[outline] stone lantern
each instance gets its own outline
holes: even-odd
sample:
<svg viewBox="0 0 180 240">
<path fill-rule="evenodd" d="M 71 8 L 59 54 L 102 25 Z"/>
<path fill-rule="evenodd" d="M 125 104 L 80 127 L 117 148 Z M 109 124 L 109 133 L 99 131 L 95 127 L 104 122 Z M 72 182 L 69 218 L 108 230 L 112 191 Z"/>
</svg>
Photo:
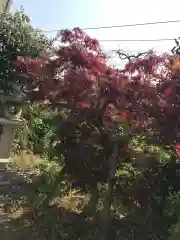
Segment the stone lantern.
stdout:
<svg viewBox="0 0 180 240">
<path fill-rule="evenodd" d="M 11 149 L 13 141 L 14 134 L 16 130 L 20 125 L 23 121 L 21 119 L 22 105 L 24 102 L 19 94 L 18 98 L 16 95 L 8 96 L 0 95 L 0 183 L 1 185 L 4 180 L 4 175 L 6 170 L 6 166 L 10 161 L 10 157 Z"/>
</svg>

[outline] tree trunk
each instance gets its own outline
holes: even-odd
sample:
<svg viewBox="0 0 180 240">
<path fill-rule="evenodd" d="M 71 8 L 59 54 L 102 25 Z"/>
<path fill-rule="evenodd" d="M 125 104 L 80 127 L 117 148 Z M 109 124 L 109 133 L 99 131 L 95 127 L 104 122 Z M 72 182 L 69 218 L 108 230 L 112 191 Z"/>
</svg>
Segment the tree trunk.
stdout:
<svg viewBox="0 0 180 240">
<path fill-rule="evenodd" d="M 83 215 L 90 216 L 94 216 L 96 213 L 96 208 L 99 198 L 99 191 L 97 185 L 93 187 L 91 192 L 91 196 L 89 201 L 87 205 L 84 209 L 83 211 Z"/>
<path fill-rule="evenodd" d="M 160 217 L 162 217 L 164 213 L 165 206 L 166 200 L 169 195 L 169 182 L 167 179 L 162 190 L 162 196 L 159 207 L 159 213 Z M 169 162 L 168 167 L 166 172 L 167 178 L 171 175 L 176 174 L 176 159 L 174 155 L 172 155 Z"/>
<path fill-rule="evenodd" d="M 115 176 L 117 164 L 118 148 L 117 144 L 115 144 L 112 155 L 110 156 L 109 161 L 109 168 L 110 166 L 108 181 L 108 186 L 107 193 L 105 201 L 105 203 L 103 211 L 103 229 L 102 227 L 103 235 L 103 240 L 108 240 L 109 238 L 110 219 L 110 212 L 112 201 L 112 197 L 113 189 L 115 182 Z"/>
</svg>

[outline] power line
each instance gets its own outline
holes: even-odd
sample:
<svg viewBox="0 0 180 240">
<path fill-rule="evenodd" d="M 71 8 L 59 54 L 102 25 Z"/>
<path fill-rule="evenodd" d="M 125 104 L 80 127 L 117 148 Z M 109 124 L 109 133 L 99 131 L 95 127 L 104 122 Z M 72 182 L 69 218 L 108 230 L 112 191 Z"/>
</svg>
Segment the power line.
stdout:
<svg viewBox="0 0 180 240">
<path fill-rule="evenodd" d="M 176 37 L 178 38 L 170 38 L 154 39 L 107 39 L 97 40 L 100 42 L 155 42 L 170 41 L 174 41 L 176 39 L 180 39 L 180 37 Z M 61 40 L 55 40 L 55 42 L 59 42 Z"/>
<path fill-rule="evenodd" d="M 82 30 L 91 30 L 106 29 L 117 28 L 132 27 L 142 26 L 151 25 L 163 24 L 176 23 L 180 22 L 180 20 L 170 20 L 168 21 L 164 21 L 150 22 L 142 23 L 130 24 L 118 25 L 106 26 L 102 26 L 92 27 L 82 28 Z M 55 29 L 51 30 L 45 30 L 42 32 L 56 32 L 61 30 L 59 29 Z"/>
<path fill-rule="evenodd" d="M 176 39 L 174 38 L 165 38 L 161 39 L 116 39 L 104 40 L 106 39 L 102 40 L 97 40 L 100 42 L 156 42 L 167 41 L 171 41 Z"/>
</svg>

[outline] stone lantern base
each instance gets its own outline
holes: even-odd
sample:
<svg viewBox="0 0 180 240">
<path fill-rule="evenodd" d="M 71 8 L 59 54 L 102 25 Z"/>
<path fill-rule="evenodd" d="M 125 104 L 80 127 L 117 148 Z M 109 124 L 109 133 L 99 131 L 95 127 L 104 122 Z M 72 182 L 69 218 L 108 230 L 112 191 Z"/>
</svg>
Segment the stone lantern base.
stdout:
<svg viewBox="0 0 180 240">
<path fill-rule="evenodd" d="M 1 134 L 0 137 L 0 185 L 5 184 L 5 182 L 8 182 L 6 178 L 7 167 L 6 167 L 9 162 L 11 161 L 10 157 L 10 153 L 13 141 L 13 138 L 15 131 L 17 128 L 22 122 L 22 120 L 18 120 L 16 119 L 12 120 L 0 117 Z"/>
<path fill-rule="evenodd" d="M 6 175 L 7 171 L 7 165 L 8 165 L 10 161 L 10 157 L 9 159 L 0 159 L 0 185 L 10 184 L 9 183 L 9 178 L 8 180 L 6 176 L 7 174 Z"/>
</svg>

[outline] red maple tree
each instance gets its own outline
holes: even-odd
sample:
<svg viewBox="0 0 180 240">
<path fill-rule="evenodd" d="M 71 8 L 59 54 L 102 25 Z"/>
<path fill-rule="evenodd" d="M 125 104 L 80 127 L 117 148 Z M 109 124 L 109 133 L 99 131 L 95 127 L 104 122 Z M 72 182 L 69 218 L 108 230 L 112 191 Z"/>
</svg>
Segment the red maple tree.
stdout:
<svg viewBox="0 0 180 240">
<path fill-rule="evenodd" d="M 116 69 L 110 65 L 97 40 L 91 38 L 79 28 L 75 28 L 72 30 L 60 30 L 59 37 L 61 44 L 55 53 L 56 58 L 52 59 L 47 56 L 37 60 L 21 57 L 14 62 L 19 69 L 23 72 L 28 79 L 26 93 L 29 99 L 33 101 L 44 101 L 44 103 L 54 106 L 60 105 L 70 109 L 70 113 L 66 117 L 66 124 L 67 128 L 72 134 L 65 133 L 64 138 L 64 143 L 66 140 L 66 148 L 73 145 L 71 138 L 74 130 L 77 133 L 78 126 L 82 126 L 84 121 L 89 125 L 81 129 L 81 142 L 84 147 L 80 149 L 75 146 L 71 152 L 75 153 L 75 148 L 78 149 L 76 159 L 83 158 L 79 166 L 86 176 L 90 168 L 85 171 L 85 160 L 83 156 L 88 144 L 86 140 L 89 138 L 91 133 L 98 127 L 105 140 L 105 132 L 109 131 L 114 134 L 117 130 L 117 122 L 125 120 L 128 124 L 130 132 L 145 131 L 150 133 L 155 141 L 163 146 L 169 145 L 174 145 L 180 141 L 179 136 L 180 136 L 179 115 L 180 110 L 179 99 L 179 81 L 180 73 L 176 58 L 166 55 L 158 56 L 153 54 L 140 58 L 134 60 L 128 63 L 123 70 Z M 68 160 L 73 157 L 65 151 L 64 152 Z M 73 165 L 74 171 L 78 171 L 77 162 Z M 99 161 L 99 170 L 101 165 Z M 98 171 L 99 176 L 101 171 Z M 109 144 L 107 140 L 106 145 Z"/>
</svg>

